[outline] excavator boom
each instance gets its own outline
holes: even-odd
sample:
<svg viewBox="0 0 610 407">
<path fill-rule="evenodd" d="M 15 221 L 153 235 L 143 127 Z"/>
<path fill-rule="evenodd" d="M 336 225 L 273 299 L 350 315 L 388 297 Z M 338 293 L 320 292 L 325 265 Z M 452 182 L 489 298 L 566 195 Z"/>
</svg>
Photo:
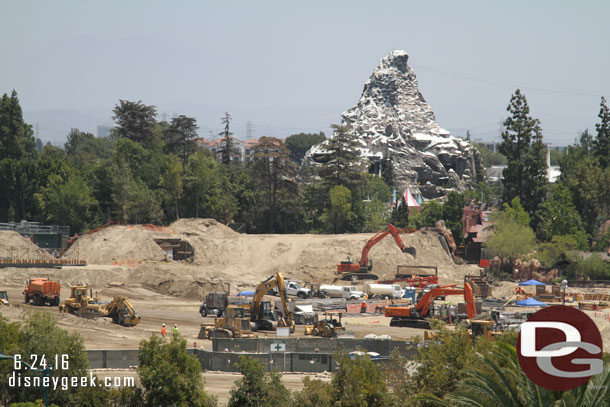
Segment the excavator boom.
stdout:
<svg viewBox="0 0 610 407">
<path fill-rule="evenodd" d="M 273 289 L 277 287 L 285 313 L 283 320 L 279 321 L 280 323 L 290 327 L 292 332 L 294 329 L 294 322 L 292 313 L 288 308 L 288 304 L 286 294 L 284 278 L 282 273 L 278 272 L 275 276 L 271 276 L 259 284 L 259 285 L 256 289 L 251 305 L 251 317 L 252 321 L 259 322 L 260 318 L 259 319 L 260 308 L 264 295 L 271 291 Z"/>
<path fill-rule="evenodd" d="M 436 287 L 425 293 L 415 306 L 386 307 L 384 316 L 393 318 L 389 326 L 429 327 L 429 323 L 425 320 L 428 316 L 432 305 L 435 299 L 440 296 L 457 295 L 463 295 L 466 303 L 467 314 L 469 319 L 476 316 L 476 310 L 472 287 L 466 282 L 463 289 L 453 288 L 456 284 Z"/>
<path fill-rule="evenodd" d="M 336 267 L 339 274 L 345 273 L 343 277 L 357 276 L 355 277 L 361 278 L 378 279 L 376 275 L 371 273 L 372 265 L 369 261 L 368 255 L 370 250 L 379 242 L 391 233 L 397 245 L 403 253 L 411 253 L 414 258 L 416 253 L 414 247 L 406 247 L 400 236 L 400 233 L 413 233 L 418 230 L 416 229 L 405 228 L 399 229 L 391 224 L 388 224 L 386 228 L 377 232 L 371 239 L 369 239 L 363 248 L 359 263 L 354 263 L 349 261 L 344 261 Z"/>
</svg>

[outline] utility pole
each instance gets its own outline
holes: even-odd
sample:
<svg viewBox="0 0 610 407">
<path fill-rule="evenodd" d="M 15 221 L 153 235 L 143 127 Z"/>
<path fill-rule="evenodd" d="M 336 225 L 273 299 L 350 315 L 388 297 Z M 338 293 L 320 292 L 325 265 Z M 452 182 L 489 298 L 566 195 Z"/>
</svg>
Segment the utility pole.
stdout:
<svg viewBox="0 0 610 407">
<path fill-rule="evenodd" d="M 248 122 L 246 124 L 247 135 L 247 139 L 250 140 L 252 137 L 252 123 L 249 119 Z"/>
</svg>

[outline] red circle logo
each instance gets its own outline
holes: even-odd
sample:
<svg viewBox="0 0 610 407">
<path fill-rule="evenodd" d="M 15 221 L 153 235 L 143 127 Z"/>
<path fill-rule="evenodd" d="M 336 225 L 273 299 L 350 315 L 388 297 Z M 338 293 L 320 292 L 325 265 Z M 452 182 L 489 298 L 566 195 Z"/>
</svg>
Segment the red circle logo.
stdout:
<svg viewBox="0 0 610 407">
<path fill-rule="evenodd" d="M 599 330 L 593 321 L 583 312 L 571 307 L 558 305 L 545 308 L 533 314 L 526 322 L 522 324 L 516 347 L 519 362 L 525 374 L 536 384 L 546 389 L 554 391 L 564 391 L 573 389 L 584 384 L 593 376 L 603 371 L 602 352 L 602 340 Z"/>
</svg>

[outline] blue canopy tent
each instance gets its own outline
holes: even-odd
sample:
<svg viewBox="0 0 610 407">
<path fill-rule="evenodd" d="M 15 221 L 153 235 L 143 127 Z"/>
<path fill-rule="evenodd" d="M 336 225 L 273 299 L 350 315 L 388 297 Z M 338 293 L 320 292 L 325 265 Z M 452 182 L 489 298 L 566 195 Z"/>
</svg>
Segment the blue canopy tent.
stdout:
<svg viewBox="0 0 610 407">
<path fill-rule="evenodd" d="M 236 295 L 239 297 L 250 297 L 254 296 L 255 292 L 253 291 L 243 291 L 239 293 Z"/>
<path fill-rule="evenodd" d="M 520 286 L 545 286 L 545 284 L 536 280 L 532 279 L 518 284 Z"/>
<path fill-rule="evenodd" d="M 541 302 L 533 298 L 528 298 L 525 300 L 519 301 L 515 303 L 516 305 L 520 306 L 537 307 L 535 306 L 543 307 L 547 306 L 547 304 L 543 302 Z"/>
</svg>

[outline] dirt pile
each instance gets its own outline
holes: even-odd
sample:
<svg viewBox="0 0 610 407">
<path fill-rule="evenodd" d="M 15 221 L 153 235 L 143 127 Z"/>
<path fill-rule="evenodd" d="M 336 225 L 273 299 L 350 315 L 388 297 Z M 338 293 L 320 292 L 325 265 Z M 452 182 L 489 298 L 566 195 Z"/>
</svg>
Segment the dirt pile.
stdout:
<svg viewBox="0 0 610 407">
<path fill-rule="evenodd" d="M 36 259 L 40 260 L 47 259 L 52 259 L 51 255 L 34 244 L 33 242 L 14 231 L 0 231 L 0 258 L 29 259 Z"/>
<path fill-rule="evenodd" d="M 66 253 L 67 258 L 84 258 L 91 264 L 122 265 L 134 269 L 127 279 L 133 284 L 142 284 L 163 294 L 200 298 L 210 290 L 224 290 L 228 282 L 233 290 L 251 289 L 269 275 L 281 271 L 286 277 L 304 281 L 330 283 L 337 277 L 335 273 L 337 264 L 348 257 L 353 261 L 359 261 L 364 246 L 373 234 L 313 235 L 247 235 L 238 233 L 212 219 L 182 219 L 167 227 L 158 227 L 149 225 L 111 226 L 96 232 L 82 236 Z M 442 281 L 460 282 L 465 274 L 479 272 L 469 266 L 457 266 L 442 241 L 442 235 L 432 230 L 424 230 L 402 235 L 403 243 L 416 249 L 416 257 L 403 253 L 390 236 L 370 249 L 369 257 L 373 262 L 373 271 L 382 279 L 393 278 L 398 265 L 416 265 L 437 266 Z M 194 251 L 193 264 L 167 261 L 165 254 L 154 240 L 160 238 L 181 239 L 189 243 Z"/>
<path fill-rule="evenodd" d="M 165 253 L 153 239 L 166 238 L 179 238 L 187 241 L 192 244 L 192 240 L 200 247 L 206 248 L 206 242 L 211 239 L 228 238 L 239 235 L 228 227 L 212 219 L 181 219 L 166 227 L 150 225 L 112 225 L 95 232 L 81 236 L 76 241 L 65 253 L 64 258 L 71 259 L 84 259 L 91 264 L 115 264 L 131 266 L 136 266 L 141 263 L 165 260 Z"/>
</svg>

